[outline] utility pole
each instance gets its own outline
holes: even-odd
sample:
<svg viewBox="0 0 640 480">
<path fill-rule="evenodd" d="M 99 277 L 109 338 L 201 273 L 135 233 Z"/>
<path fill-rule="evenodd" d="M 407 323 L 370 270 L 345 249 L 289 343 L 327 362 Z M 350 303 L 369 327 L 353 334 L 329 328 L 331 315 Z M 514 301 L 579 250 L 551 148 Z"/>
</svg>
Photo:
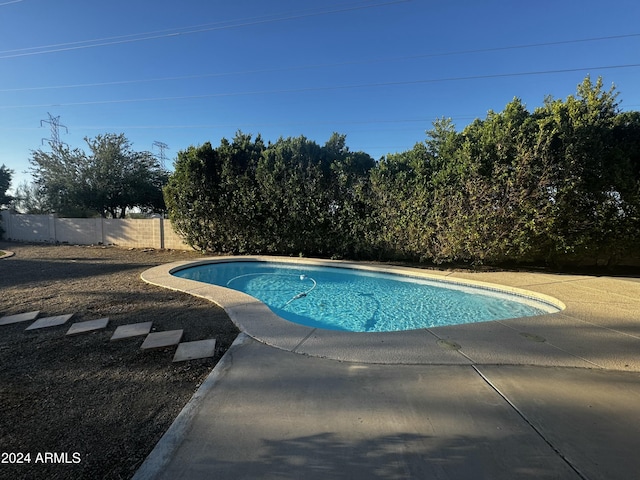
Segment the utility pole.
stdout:
<svg viewBox="0 0 640 480">
<path fill-rule="evenodd" d="M 155 156 L 159 159 L 159 160 L 163 169 L 163 170 L 167 170 L 165 165 L 166 161 L 165 150 L 169 149 L 169 147 L 166 143 L 158 141 L 154 141 L 151 148 L 156 147 L 159 149 L 159 154 Z"/>
<path fill-rule="evenodd" d="M 60 139 L 59 132 L 60 126 L 64 128 L 68 135 L 68 128 L 64 125 L 60 124 L 60 116 L 54 117 L 48 112 L 49 119 L 40 121 L 41 128 L 45 123 L 50 125 L 51 133 L 51 139 L 42 138 L 42 144 L 46 141 L 50 144 L 51 147 L 59 147 L 63 143 Z"/>
</svg>

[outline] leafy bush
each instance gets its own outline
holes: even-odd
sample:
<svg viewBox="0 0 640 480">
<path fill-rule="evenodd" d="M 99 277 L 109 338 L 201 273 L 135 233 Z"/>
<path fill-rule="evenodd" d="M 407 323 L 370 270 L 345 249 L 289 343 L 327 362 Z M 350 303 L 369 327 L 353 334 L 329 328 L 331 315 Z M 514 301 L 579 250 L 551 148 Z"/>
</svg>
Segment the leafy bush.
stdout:
<svg viewBox="0 0 640 480">
<path fill-rule="evenodd" d="M 368 178 L 368 172 L 375 164 L 367 154 L 349 152 L 345 145 L 345 137 L 336 134 L 322 147 L 304 137 L 281 139 L 266 147 L 259 136 L 252 141 L 251 136 L 238 133 L 231 143 L 224 138 L 216 150 L 208 143 L 179 153 L 174 172 L 164 190 L 165 199 L 173 225 L 193 247 L 205 251 L 233 253 L 252 253 L 334 256 L 353 255 L 359 251 L 351 237 L 359 228 L 353 223 L 361 218 L 363 207 L 360 201 L 361 184 Z"/>
<path fill-rule="evenodd" d="M 231 143 L 224 139 L 215 150 L 209 143 L 179 153 L 175 171 L 163 193 L 173 223 L 189 244 L 203 251 L 328 256 L 339 257 L 489 264 L 521 262 L 559 265 L 630 264 L 640 259 L 640 112 L 620 112 L 615 89 L 604 91 L 601 79 L 594 83 L 588 77 L 578 87 L 577 94 L 564 100 L 546 99 L 543 106 L 530 113 L 517 97 L 500 113 L 492 112 L 458 132 L 449 119 L 436 120 L 426 139 L 407 152 L 387 156 L 376 162 L 363 152 L 350 153 L 343 135 L 336 134 L 322 147 L 304 137 L 282 139 L 266 146 L 261 138 L 238 133 Z"/>
</svg>

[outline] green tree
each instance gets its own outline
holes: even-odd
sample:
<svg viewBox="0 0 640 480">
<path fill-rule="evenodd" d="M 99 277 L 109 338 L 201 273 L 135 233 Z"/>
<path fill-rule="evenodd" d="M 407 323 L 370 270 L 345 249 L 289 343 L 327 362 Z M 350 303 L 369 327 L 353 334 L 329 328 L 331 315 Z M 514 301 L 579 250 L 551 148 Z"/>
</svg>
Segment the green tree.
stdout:
<svg viewBox="0 0 640 480">
<path fill-rule="evenodd" d="M 175 164 L 175 169 L 164 189 L 165 200 L 173 226 L 185 239 L 188 244 L 203 251 L 225 251 L 218 239 L 216 233 L 221 232 L 222 228 L 217 221 L 220 216 L 217 211 L 214 198 L 218 192 L 218 181 L 220 174 L 217 165 L 218 155 L 209 142 L 199 147 L 190 146 L 187 150 L 179 152 Z"/>
<path fill-rule="evenodd" d="M 9 169 L 3 164 L 0 168 L 0 209 L 4 206 L 8 206 L 12 201 L 12 197 L 7 194 L 7 192 L 11 184 L 12 174 L 13 176 L 13 171 Z"/>
<path fill-rule="evenodd" d="M 509 261 L 527 254 L 535 240 L 534 227 L 538 213 L 545 207 L 541 204 L 539 183 L 545 179 L 545 175 L 537 165 L 531 152 L 536 126 L 533 119 L 520 100 L 516 98 L 501 113 L 490 112 L 484 120 L 476 120 L 461 132 L 456 150 L 446 163 L 440 163 L 440 168 L 434 175 L 433 188 L 434 202 L 430 217 L 433 224 L 434 234 L 430 256 L 439 261 L 462 261 L 476 263 Z"/>
<path fill-rule="evenodd" d="M 265 150 L 257 166 L 256 176 L 263 231 L 268 234 L 265 250 L 270 253 L 314 255 L 329 257 L 361 256 L 367 248 L 368 226 L 368 172 L 374 165 L 373 158 L 362 152 L 349 152 L 344 135 L 334 133 L 323 147 L 303 137 L 280 139 Z"/>
<path fill-rule="evenodd" d="M 281 138 L 265 150 L 257 166 L 256 181 L 259 190 L 261 211 L 263 222 L 262 228 L 269 232 L 271 241 L 265 246 L 268 253 L 319 254 L 328 254 L 325 250 L 326 243 L 319 241 L 330 229 L 330 166 L 319 145 L 302 136 L 295 138 Z"/>
<path fill-rule="evenodd" d="M 612 154 L 614 169 L 611 174 L 613 187 L 605 193 L 605 198 L 604 202 L 612 218 L 610 230 L 604 234 L 609 256 L 609 262 L 614 265 L 629 255 L 638 254 L 638 238 L 640 238 L 640 112 L 621 112 L 616 118 L 611 134 Z"/>
<path fill-rule="evenodd" d="M 375 239 L 375 217 L 373 213 L 372 193 L 370 175 L 376 164 L 372 157 L 363 152 L 351 152 L 346 144 L 346 136 L 334 132 L 321 151 L 330 166 L 329 178 L 330 178 L 328 205 L 331 234 L 322 236 L 320 240 L 325 242 L 327 251 L 334 257 L 369 258 L 374 255 L 373 251 Z"/>
<path fill-rule="evenodd" d="M 259 136 L 253 142 L 250 135 L 238 132 L 232 142 L 222 138 L 220 146 L 215 149 L 208 142 L 198 147 L 193 146 L 178 153 L 174 171 L 164 189 L 164 194 L 170 217 L 174 226 L 192 247 L 205 251 L 232 253 L 253 253 L 262 251 L 264 234 L 261 230 L 261 200 L 255 185 L 255 169 L 264 149 L 264 144 Z"/>
<path fill-rule="evenodd" d="M 622 258 L 637 255 L 639 171 L 638 116 L 635 112 L 619 113 L 614 87 L 605 92 L 601 79 L 593 83 L 588 76 L 578 87 L 577 93 L 564 100 L 546 99 L 544 106 L 530 113 L 517 97 L 500 113 L 490 112 L 485 119 L 474 121 L 458 135 L 443 123 L 432 131 L 427 142 L 433 169 L 429 193 L 432 199 L 425 228 L 429 233 L 429 250 L 426 257 L 438 261 L 460 261 L 474 263 L 527 262 L 562 264 L 616 263 Z"/>
<path fill-rule="evenodd" d="M 13 198 L 6 193 L 9 188 L 11 184 L 11 180 L 13 172 L 9 169 L 3 164 L 0 168 L 0 209 L 8 205 L 12 202 Z M 0 238 L 3 238 L 4 230 L 0 224 Z"/>
<path fill-rule="evenodd" d="M 371 186 L 374 206 L 371 211 L 374 215 L 376 235 L 372 246 L 384 255 L 393 258 L 419 260 L 424 259 L 427 254 L 427 246 L 431 233 L 431 228 L 427 221 L 427 215 L 431 208 L 432 199 L 430 184 L 432 174 L 433 160 L 426 144 L 418 143 L 409 151 L 386 156 L 379 161 L 377 167 L 371 171 Z"/>
<path fill-rule="evenodd" d="M 168 180 L 168 173 L 161 168 L 159 163 L 151 153 L 134 151 L 130 142 L 122 135 L 109 134 L 97 136 L 93 139 L 85 139 L 91 151 L 83 172 L 84 182 L 83 195 L 88 206 L 97 211 L 104 217 L 108 216 L 124 218 L 127 210 L 136 207 L 144 211 L 156 212 L 163 211 L 165 207 L 162 195 L 162 188 Z"/>
<path fill-rule="evenodd" d="M 223 193 L 219 197 L 216 205 L 220 212 L 220 221 L 224 228 L 223 234 L 225 247 L 223 251 L 230 251 L 238 253 L 262 252 L 264 248 L 263 235 L 256 235 L 256 228 L 260 228 L 264 222 L 259 192 L 256 186 L 255 174 L 258 164 L 266 147 L 259 134 L 254 140 L 251 135 L 237 132 L 232 141 L 223 140 L 217 150 L 221 164 L 220 177 L 220 187 Z"/>
<path fill-rule="evenodd" d="M 214 150 L 209 143 L 179 152 L 175 170 L 164 192 L 173 224 L 191 245 L 202 250 L 236 253 L 267 253 L 341 256 L 358 251 L 352 234 L 363 231 L 363 223 L 356 222 L 358 216 L 364 217 L 363 201 L 368 172 L 375 162 L 363 152 L 350 153 L 343 137 L 335 133 L 324 147 L 303 137 L 281 139 L 265 147 L 259 135 L 253 142 L 250 136 L 239 132 L 231 142 L 223 138 L 219 147 Z"/>
<path fill-rule="evenodd" d="M 90 216 L 96 213 L 104 217 L 124 218 L 128 209 L 139 208 L 145 211 L 163 211 L 165 207 L 162 195 L 162 188 L 168 177 L 168 173 L 161 168 L 157 160 L 148 152 L 136 152 L 123 134 L 107 134 L 85 139 L 89 149 L 89 154 L 79 149 L 71 149 L 65 145 L 53 145 L 50 152 L 39 150 L 33 152 L 30 161 L 36 185 L 46 197 L 54 212 L 64 216 Z"/>
<path fill-rule="evenodd" d="M 622 190 L 627 190 L 619 184 L 625 176 L 638 179 L 630 169 L 629 159 L 634 155 L 628 140 L 621 144 L 616 141 L 616 136 L 623 131 L 619 119 L 620 115 L 615 88 L 605 91 L 601 77 L 594 84 L 588 76 L 578 87 L 576 96 L 570 95 L 565 101 L 547 99 L 544 106 L 536 111 L 539 127 L 540 158 L 548 165 L 549 175 L 548 195 L 552 205 L 547 217 L 546 231 L 548 247 L 547 259 L 555 263 L 567 261 L 593 261 L 599 257 L 607 257 L 612 242 L 619 243 L 618 235 L 612 235 L 621 219 L 620 214 L 626 207 L 620 204 Z M 631 125 L 626 127 L 633 130 Z"/>
<path fill-rule="evenodd" d="M 50 153 L 40 149 L 32 152 L 32 156 L 30 160 L 31 170 L 37 189 L 47 199 L 47 203 L 51 206 L 52 212 L 64 216 L 90 216 L 97 212 L 91 212 L 86 204 L 86 199 L 83 195 L 84 180 L 82 176 L 83 167 L 87 162 L 84 152 L 78 149 L 70 149 L 66 144 L 52 144 Z"/>
<path fill-rule="evenodd" d="M 230 142 L 224 139 L 216 150 L 209 144 L 181 152 L 165 194 L 172 217 L 191 245 L 217 252 L 293 254 L 441 262 L 489 263 L 522 262 L 560 265 L 628 262 L 640 254 L 640 112 L 619 112 L 615 89 L 604 91 L 601 79 L 593 83 L 588 76 L 566 100 L 546 99 L 544 105 L 531 113 L 517 97 L 500 112 L 492 112 L 458 132 L 449 118 L 437 119 L 423 143 L 417 143 L 411 150 L 382 157 L 377 163 L 364 152 L 349 152 L 344 135 L 333 134 L 323 147 L 305 137 L 281 138 L 269 146 L 240 133 Z"/>
<path fill-rule="evenodd" d="M 26 214 L 47 214 L 53 211 L 52 207 L 48 203 L 47 196 L 42 192 L 40 187 L 35 183 L 22 182 L 17 188 L 13 204 L 17 211 Z"/>
</svg>

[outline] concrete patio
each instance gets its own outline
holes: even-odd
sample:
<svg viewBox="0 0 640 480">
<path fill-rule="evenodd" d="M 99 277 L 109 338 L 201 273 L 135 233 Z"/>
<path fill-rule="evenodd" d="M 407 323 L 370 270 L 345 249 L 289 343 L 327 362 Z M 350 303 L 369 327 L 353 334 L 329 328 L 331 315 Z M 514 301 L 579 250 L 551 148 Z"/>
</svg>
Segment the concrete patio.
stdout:
<svg viewBox="0 0 640 480">
<path fill-rule="evenodd" d="M 639 279 L 526 273 L 427 272 L 445 277 L 498 284 L 556 298 L 567 307 L 560 313 L 527 318 L 384 334 L 353 334 L 306 328 L 275 319 L 258 304 L 235 293 L 168 275 L 174 264 L 149 270 L 142 276 L 149 282 L 189 292 L 219 302 L 244 331 L 138 471 L 136 478 L 206 478 L 227 479 L 256 478 L 363 478 L 512 479 L 516 478 L 633 479 L 640 470 L 640 458 L 636 451 L 640 441 L 640 285 Z"/>
</svg>

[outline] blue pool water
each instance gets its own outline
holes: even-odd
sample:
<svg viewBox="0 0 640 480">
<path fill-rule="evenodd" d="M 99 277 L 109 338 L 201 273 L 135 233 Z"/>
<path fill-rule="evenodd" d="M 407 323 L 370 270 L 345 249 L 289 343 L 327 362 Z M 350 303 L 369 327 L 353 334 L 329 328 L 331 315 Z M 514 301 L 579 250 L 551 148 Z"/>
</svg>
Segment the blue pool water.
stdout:
<svg viewBox="0 0 640 480">
<path fill-rule="evenodd" d="M 538 315 L 555 312 L 560 310 L 554 306 L 532 299 L 491 290 L 401 275 L 364 271 L 354 269 L 253 261 L 241 261 L 206 264 L 177 271 L 173 275 L 237 290 L 248 294 L 263 302 L 276 314 L 289 321 L 318 328 L 359 332 L 383 332 L 416 329 Z"/>
</svg>

